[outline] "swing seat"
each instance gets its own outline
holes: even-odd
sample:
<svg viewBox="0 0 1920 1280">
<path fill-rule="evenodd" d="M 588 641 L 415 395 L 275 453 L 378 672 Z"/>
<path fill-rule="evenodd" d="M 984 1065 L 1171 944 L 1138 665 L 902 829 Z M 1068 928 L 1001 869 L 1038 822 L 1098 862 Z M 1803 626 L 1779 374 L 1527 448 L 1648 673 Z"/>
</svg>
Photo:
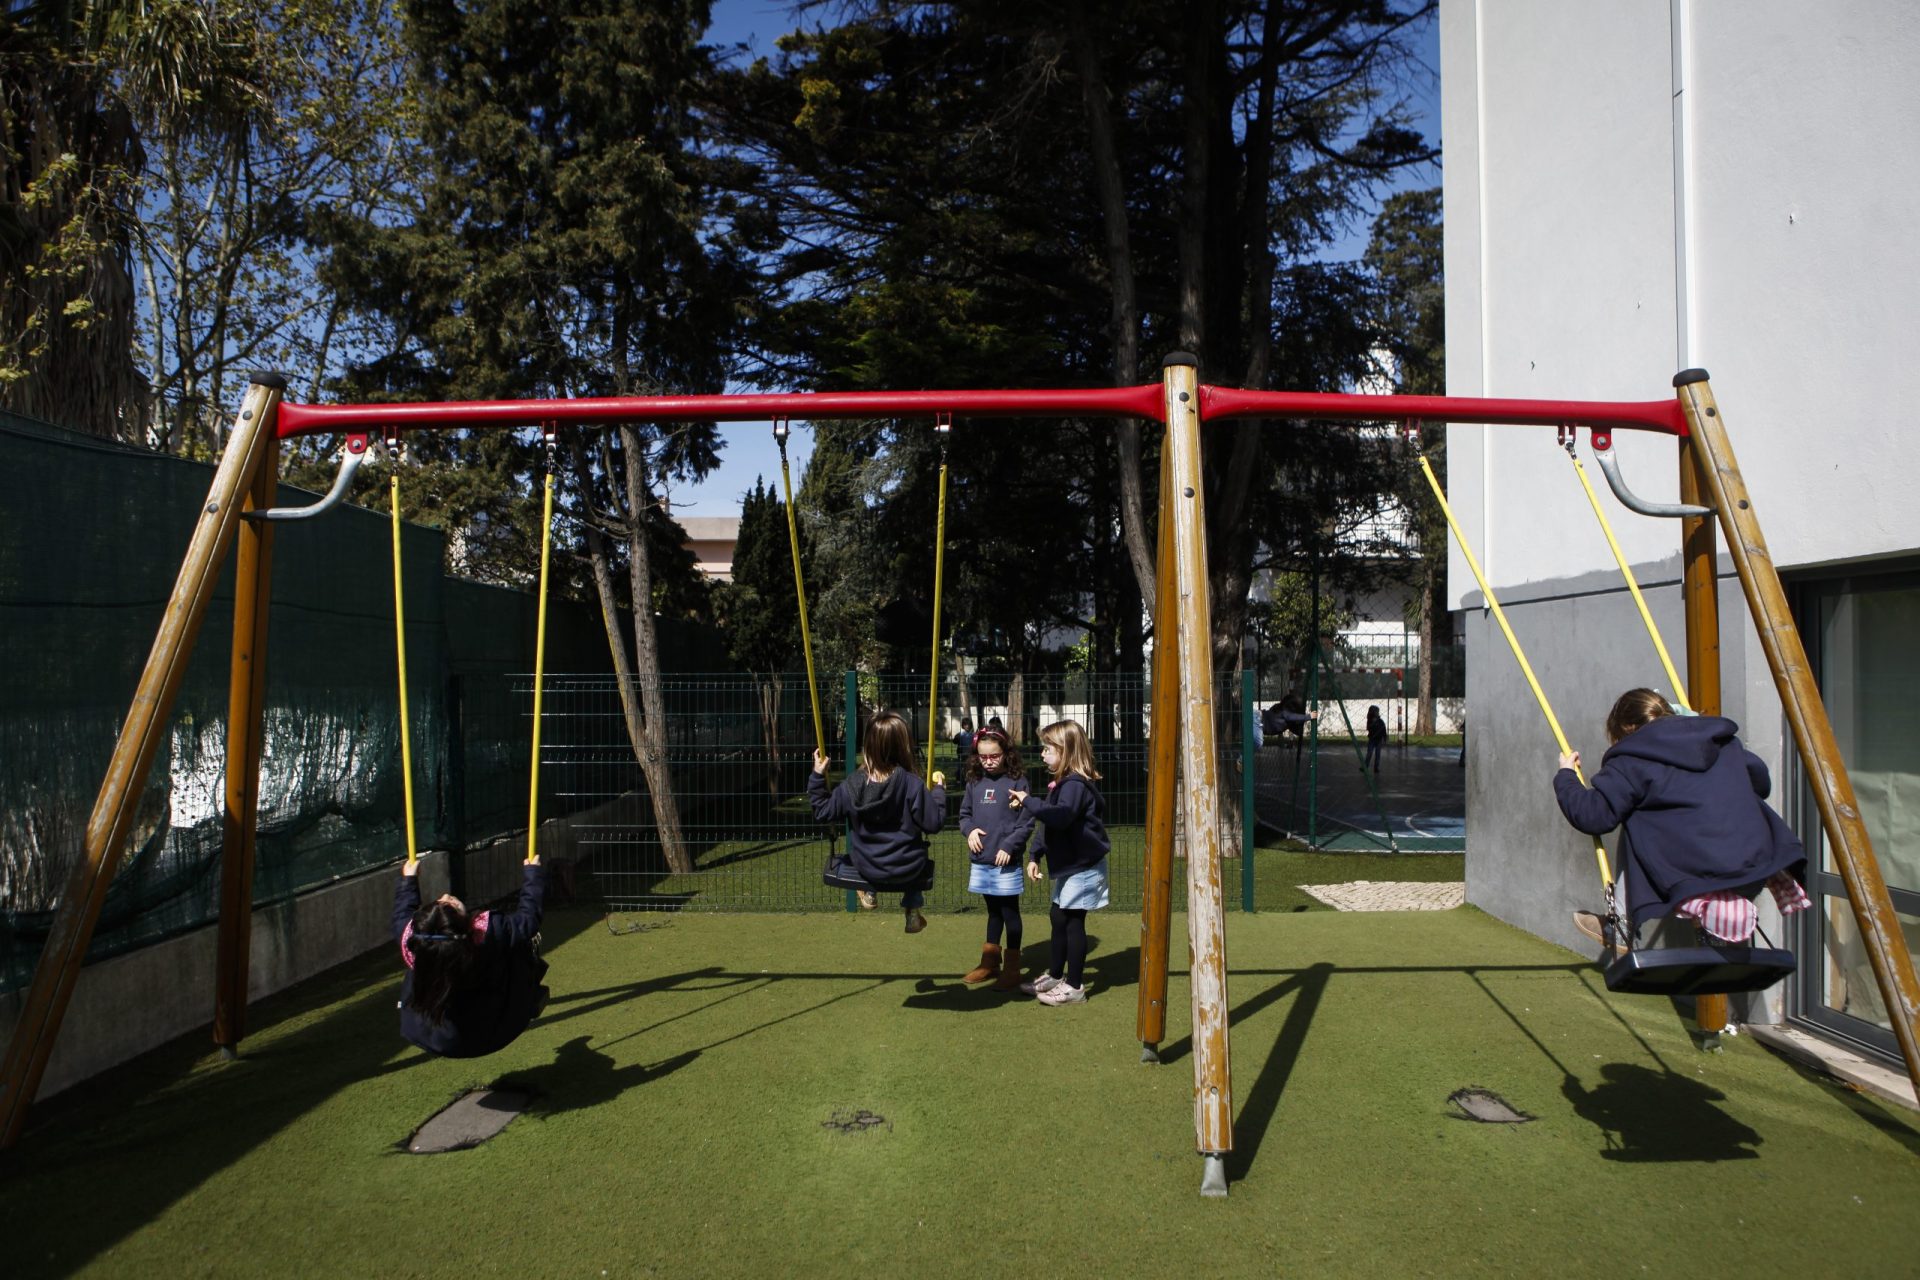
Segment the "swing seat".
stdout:
<svg viewBox="0 0 1920 1280">
<path fill-rule="evenodd" d="M 1718 946 L 1673 947 L 1631 951 L 1605 965 L 1605 984 L 1610 991 L 1632 994 L 1683 996 L 1730 994 L 1766 990 L 1796 971 L 1796 959 L 1790 950 L 1725 943 Z"/>
<path fill-rule="evenodd" d="M 822 874 L 823 883 L 832 888 L 878 893 L 896 893 L 914 890 L 927 891 L 933 887 L 935 876 L 935 866 L 932 859 L 928 859 L 923 874 L 909 880 L 883 883 L 872 883 L 862 877 L 857 867 L 850 858 L 836 851 L 830 855 Z"/>
</svg>

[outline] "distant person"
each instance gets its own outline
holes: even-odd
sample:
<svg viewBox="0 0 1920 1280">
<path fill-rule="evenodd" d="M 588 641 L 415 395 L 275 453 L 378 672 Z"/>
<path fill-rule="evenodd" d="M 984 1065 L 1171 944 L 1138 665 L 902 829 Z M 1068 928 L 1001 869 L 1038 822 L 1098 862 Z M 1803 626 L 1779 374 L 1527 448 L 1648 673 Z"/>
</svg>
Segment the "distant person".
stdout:
<svg viewBox="0 0 1920 1280">
<path fill-rule="evenodd" d="M 1699 928 L 1722 942 L 1745 942 L 1754 932 L 1758 916 L 1752 899 L 1764 885 L 1784 915 L 1812 905 L 1803 887 L 1807 858 L 1799 838 L 1764 801 L 1771 789 L 1767 765 L 1739 742 L 1733 721 L 1717 716 L 1679 716 L 1659 693 L 1641 687 L 1622 694 L 1606 719 L 1610 745 L 1600 769 L 1584 787 L 1578 778 L 1579 752 L 1561 753 L 1553 783 L 1561 810 L 1575 829 L 1597 836 L 1621 827 L 1617 853 L 1628 891 L 1628 930 L 1633 934 L 1646 919 L 1671 914 L 1694 921 Z M 1574 912 L 1575 926 L 1592 939 L 1619 948 L 1594 912 Z"/>
<path fill-rule="evenodd" d="M 518 1037 L 547 1003 L 549 991 L 541 982 L 549 967 L 538 955 L 546 880 L 544 866 L 532 859 L 525 862 L 518 906 L 512 913 L 489 911 L 471 913 L 461 899 L 446 893 L 422 907 L 416 860 L 404 863 L 395 895 L 393 926 L 406 970 L 400 1000 L 402 1038 L 429 1053 L 448 1058 L 474 1058 L 497 1052 Z"/>
<path fill-rule="evenodd" d="M 1041 860 L 1045 860 L 1052 887 L 1050 963 L 1046 972 L 1019 988 L 1035 994 L 1041 1003 L 1052 1006 L 1085 1002 L 1086 916 L 1090 910 L 1103 909 L 1109 905 L 1108 860 L 1110 841 L 1104 822 L 1104 800 L 1096 784 L 1100 779 L 1083 726 L 1073 720 L 1052 723 L 1040 731 L 1044 761 L 1052 776 L 1044 798 L 1016 789 L 1011 794 L 1011 807 L 1029 810 L 1039 824 L 1040 842 L 1028 856 L 1027 875 L 1036 882 L 1042 878 Z"/>
<path fill-rule="evenodd" d="M 1020 756 L 1002 731 L 990 725 L 976 736 L 973 754 L 967 762 L 966 785 L 958 816 L 970 856 L 969 892 L 983 895 L 987 910 L 986 936 L 979 964 L 961 979 L 969 986 L 993 981 L 995 990 L 1010 991 L 1019 986 L 1023 925 L 1018 905 L 1024 888 L 1022 861 L 1034 822 L 1031 811 L 1014 809 L 1009 790 L 1028 786 Z"/>
<path fill-rule="evenodd" d="M 1272 741 L 1277 745 L 1282 737 L 1289 732 L 1294 734 L 1298 740 L 1304 741 L 1305 725 L 1319 717 L 1319 711 L 1308 712 L 1303 709 L 1303 705 L 1289 695 L 1288 699 L 1273 703 L 1261 713 L 1257 725 L 1261 732 L 1262 741 Z"/>
<path fill-rule="evenodd" d="M 857 768 L 830 791 L 825 780 L 829 757 L 817 748 L 808 785 L 809 800 L 817 822 L 847 822 L 848 858 L 875 892 L 901 892 L 907 934 L 925 929 L 924 892 L 914 885 L 925 876 L 930 860 L 926 837 L 941 830 L 947 809 L 942 773 L 933 772 L 931 786 L 923 785 L 916 769 L 913 736 L 906 720 L 894 711 L 877 710 L 865 729 Z"/>
<path fill-rule="evenodd" d="M 1460 723 L 1461 743 L 1457 764 L 1464 769 L 1467 757 L 1466 746 L 1467 723 L 1463 718 Z"/>
<path fill-rule="evenodd" d="M 1370 767 L 1375 774 L 1379 772 L 1381 756 L 1388 739 L 1388 728 L 1377 704 L 1369 706 L 1366 716 L 1367 747 L 1365 757 L 1361 766 L 1363 773 Z"/>
<path fill-rule="evenodd" d="M 957 769 L 964 770 L 974 746 L 974 737 L 973 722 L 967 718 L 961 718 L 959 731 L 954 734 L 951 741 L 955 748 Z"/>
</svg>

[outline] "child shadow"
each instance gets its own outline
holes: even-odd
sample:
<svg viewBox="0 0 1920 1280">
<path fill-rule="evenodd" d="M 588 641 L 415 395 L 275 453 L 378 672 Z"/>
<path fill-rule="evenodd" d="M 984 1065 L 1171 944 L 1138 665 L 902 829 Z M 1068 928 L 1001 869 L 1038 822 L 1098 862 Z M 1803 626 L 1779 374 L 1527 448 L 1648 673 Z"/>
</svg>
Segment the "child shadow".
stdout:
<svg viewBox="0 0 1920 1280">
<path fill-rule="evenodd" d="M 1600 1129 L 1607 1139 L 1602 1158 L 1625 1162 L 1711 1162 L 1758 1158 L 1757 1148 L 1764 1140 L 1759 1133 L 1712 1105 L 1725 1100 L 1726 1095 L 1697 1079 L 1633 1064 L 1609 1063 L 1602 1067 L 1603 1082 L 1589 1090 L 1569 1075 L 1561 1089 L 1577 1114 Z"/>
<path fill-rule="evenodd" d="M 955 979 L 921 978 L 903 1002 L 903 1008 L 964 1013 L 998 1008 L 1010 1002 L 1033 1000 L 1032 995 L 1018 990 L 998 991 L 991 984 L 969 987 Z M 1103 954 L 1097 951 L 1098 938 L 1090 936 L 1088 940 L 1091 953 L 1086 962 L 1085 984 L 1096 999 L 1101 992 L 1134 986 L 1138 981 L 1139 949 L 1137 945 L 1121 951 Z M 1031 977 L 1044 969 L 1047 953 L 1043 937 L 1040 946 L 1026 948 L 1023 955 L 1035 958 L 1022 964 L 1023 973 Z"/>
<path fill-rule="evenodd" d="M 494 1089 L 519 1089 L 535 1097 L 538 1111 L 548 1115 L 596 1106 L 613 1100 L 628 1088 L 664 1077 L 696 1060 L 700 1051 L 688 1051 L 651 1065 L 637 1063 L 618 1068 L 611 1057 L 590 1047 L 590 1036 L 582 1035 L 562 1044 L 552 1064 L 513 1072 L 492 1083 Z"/>
</svg>

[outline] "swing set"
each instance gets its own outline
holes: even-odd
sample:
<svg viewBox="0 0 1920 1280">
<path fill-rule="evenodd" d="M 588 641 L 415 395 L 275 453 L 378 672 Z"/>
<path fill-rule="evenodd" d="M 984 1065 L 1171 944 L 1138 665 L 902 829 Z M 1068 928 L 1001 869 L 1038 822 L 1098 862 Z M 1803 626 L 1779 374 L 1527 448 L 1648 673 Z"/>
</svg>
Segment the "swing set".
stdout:
<svg viewBox="0 0 1920 1280">
<path fill-rule="evenodd" d="M 328 406 L 284 403 L 285 378 L 256 374 L 234 422 L 96 801 L 83 842 L 0 1068 L 0 1149 L 16 1142 L 57 1037 L 220 568 L 230 548 L 236 560 L 226 761 L 226 829 L 215 975 L 213 1041 L 233 1053 L 244 1036 L 272 538 L 278 521 L 261 519 L 275 497 L 279 440 L 328 432 L 346 438 L 340 479 L 308 516 L 339 501 L 374 437 L 397 441 L 404 431 L 494 427 L 542 430 L 550 441 L 561 429 L 626 421 L 707 422 L 928 418 L 944 433 L 956 416 L 1142 420 L 1162 424 L 1147 828 L 1137 1025 L 1143 1060 L 1155 1061 L 1165 1036 L 1175 806 L 1186 856 L 1194 1121 L 1204 1194 L 1226 1194 L 1226 1156 L 1233 1148 L 1227 973 L 1220 872 L 1221 780 L 1218 773 L 1200 439 L 1203 423 L 1273 419 L 1543 426 L 1587 429 L 1613 489 L 1630 508 L 1682 518 L 1683 588 L 1687 626 L 1688 705 L 1707 714 L 1720 710 L 1714 526 L 1723 530 L 1891 1021 L 1916 1087 L 1920 1087 L 1920 987 L 1803 648 L 1703 370 L 1676 376 L 1676 397 L 1640 402 L 1537 400 L 1262 391 L 1199 385 L 1192 355 L 1172 354 L 1157 384 L 1093 389 L 844 392 Z M 1650 431 L 1679 441 L 1682 512 L 1651 510 L 1628 492 L 1607 452 L 1613 430 Z M 1635 949 L 1633 965 L 1607 978 L 1620 991 L 1729 988 L 1733 958 L 1718 950 L 1709 961 Z M 1778 958 L 1760 957 L 1753 982 L 1777 980 Z M 808 652 L 817 746 L 825 733 Z M 1529 679 L 1564 749 L 1565 739 L 1528 669 Z M 1612 877 L 1600 849 L 1603 887 Z"/>
</svg>

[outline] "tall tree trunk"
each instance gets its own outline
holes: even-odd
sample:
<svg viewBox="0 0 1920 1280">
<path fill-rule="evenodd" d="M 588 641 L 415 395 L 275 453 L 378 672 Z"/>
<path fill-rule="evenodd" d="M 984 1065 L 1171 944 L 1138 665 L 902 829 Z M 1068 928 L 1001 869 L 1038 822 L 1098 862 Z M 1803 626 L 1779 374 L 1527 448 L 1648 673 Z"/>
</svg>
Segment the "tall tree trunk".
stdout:
<svg viewBox="0 0 1920 1280">
<path fill-rule="evenodd" d="M 956 688 L 956 702 L 962 718 L 973 723 L 976 729 L 982 727 L 980 719 L 976 717 L 971 692 L 967 678 L 964 656 L 956 644 L 953 648 L 953 671 Z"/>
<path fill-rule="evenodd" d="M 779 719 L 783 682 L 778 672 L 771 672 L 756 678 L 756 688 L 763 740 L 767 753 L 765 779 L 769 795 L 777 801 L 783 794 L 781 766 Z"/>
<path fill-rule="evenodd" d="M 654 500 L 647 473 L 648 461 L 638 434 L 631 426 L 618 427 L 625 461 L 630 589 L 633 603 L 633 676 L 642 709 L 639 738 L 633 744 L 647 784 L 656 824 L 667 863 L 678 874 L 694 870 L 684 837 L 668 761 L 665 705 L 660 680 L 657 635 L 653 614 L 651 565 L 644 524 Z"/>
<path fill-rule="evenodd" d="M 676 873 L 691 872 L 694 868 L 679 836 L 677 804 L 673 804 L 670 780 L 664 762 L 664 731 L 656 735 L 649 723 L 651 709 L 659 707 L 657 659 L 653 669 L 653 700 L 645 709 L 636 697 L 638 685 L 620 622 L 607 537 L 589 515 L 584 522 L 590 564 L 602 613 L 628 740 L 647 781 L 650 797 L 660 795 L 658 778 L 665 780 L 672 818 L 674 841 L 667 841 L 658 803 L 654 802 L 657 825 L 661 828 L 667 864 Z M 591 466 L 577 433 L 570 440 L 570 452 L 582 494 L 593 493 Z M 635 609 L 637 633 L 640 613 L 645 612 L 651 633 L 651 610 Z M 658 771 L 649 767 L 650 757 L 659 761 Z"/>
<path fill-rule="evenodd" d="M 1102 214 L 1110 294 L 1110 338 L 1112 345 L 1112 378 L 1115 386 L 1132 385 L 1139 376 L 1139 319 L 1125 193 L 1111 106 L 1091 25 L 1087 21 L 1083 4 L 1076 0 L 1069 9 L 1070 37 L 1082 86 L 1082 98 L 1087 118 L 1097 195 Z M 1153 598 L 1153 553 L 1144 518 L 1143 424 L 1126 418 L 1116 426 L 1121 488 L 1121 524 L 1130 566 L 1143 597 Z"/>
</svg>

